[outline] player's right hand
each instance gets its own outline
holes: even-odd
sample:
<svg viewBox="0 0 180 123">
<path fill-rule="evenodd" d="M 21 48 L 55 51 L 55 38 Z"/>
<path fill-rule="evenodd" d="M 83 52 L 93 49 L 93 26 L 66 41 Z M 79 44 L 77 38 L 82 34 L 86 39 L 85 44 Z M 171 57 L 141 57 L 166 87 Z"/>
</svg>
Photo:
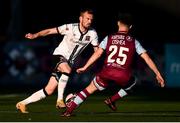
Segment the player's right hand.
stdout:
<svg viewBox="0 0 180 123">
<path fill-rule="evenodd" d="M 25 36 L 25 38 L 31 39 L 35 39 L 37 36 L 35 34 L 27 33 Z"/>
<path fill-rule="evenodd" d="M 165 86 L 165 82 L 163 78 L 159 73 L 157 76 L 156 74 L 156 78 L 161 87 L 164 87 Z"/>
<path fill-rule="evenodd" d="M 87 70 L 83 67 L 80 68 L 79 68 L 75 71 L 78 73 L 82 73 Z"/>
</svg>

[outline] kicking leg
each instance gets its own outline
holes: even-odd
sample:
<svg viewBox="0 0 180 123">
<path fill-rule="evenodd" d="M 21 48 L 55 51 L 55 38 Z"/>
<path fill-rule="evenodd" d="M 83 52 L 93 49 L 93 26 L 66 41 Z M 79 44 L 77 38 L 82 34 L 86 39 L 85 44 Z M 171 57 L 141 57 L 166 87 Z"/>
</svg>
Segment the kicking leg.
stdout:
<svg viewBox="0 0 180 123">
<path fill-rule="evenodd" d="M 16 108 L 22 112 L 20 113 L 28 113 L 28 111 L 26 109 L 26 105 L 27 105 L 31 103 L 39 101 L 43 99 L 47 96 L 52 94 L 57 86 L 57 82 L 55 78 L 55 77 L 52 76 L 49 81 L 46 87 L 44 88 L 46 89 L 42 89 L 32 94 L 32 95 L 25 99 L 21 101 L 16 104 Z"/>
</svg>

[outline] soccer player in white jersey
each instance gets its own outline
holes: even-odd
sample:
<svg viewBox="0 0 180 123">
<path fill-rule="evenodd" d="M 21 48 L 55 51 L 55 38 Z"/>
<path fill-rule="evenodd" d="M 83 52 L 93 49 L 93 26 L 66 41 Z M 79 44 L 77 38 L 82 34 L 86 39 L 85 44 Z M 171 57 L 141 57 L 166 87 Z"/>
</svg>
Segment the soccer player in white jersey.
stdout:
<svg viewBox="0 0 180 123">
<path fill-rule="evenodd" d="M 24 36 L 29 39 L 34 39 L 39 37 L 46 36 L 52 34 L 60 34 L 65 36 L 57 48 L 53 51 L 53 56 L 58 58 L 57 64 L 50 78 L 46 87 L 32 94 L 32 95 L 16 104 L 16 108 L 22 112 L 23 113 L 28 113 L 26 106 L 31 103 L 36 102 L 43 99 L 47 96 L 52 94 L 58 85 L 58 96 L 56 106 L 58 108 L 62 108 L 66 107 L 63 100 L 63 94 L 69 78 L 71 71 L 74 61 L 77 57 L 83 50 L 88 44 L 92 44 L 93 48 L 94 46 L 94 52 L 97 48 L 98 44 L 98 36 L 96 31 L 91 26 L 93 19 L 93 11 L 90 9 L 85 9 L 80 12 L 79 21 L 79 23 L 64 24 L 64 25 L 58 27 L 46 29 L 33 34 L 29 33 Z"/>
</svg>

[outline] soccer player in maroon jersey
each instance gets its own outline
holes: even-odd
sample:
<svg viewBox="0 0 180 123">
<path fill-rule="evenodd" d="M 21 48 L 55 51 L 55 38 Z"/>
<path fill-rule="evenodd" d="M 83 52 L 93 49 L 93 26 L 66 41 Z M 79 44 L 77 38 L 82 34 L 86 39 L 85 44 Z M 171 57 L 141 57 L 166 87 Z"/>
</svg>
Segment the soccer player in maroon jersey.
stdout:
<svg viewBox="0 0 180 123">
<path fill-rule="evenodd" d="M 103 90 L 107 87 L 110 82 L 113 82 L 117 84 L 122 87 L 126 87 L 131 82 L 132 72 L 132 64 L 135 53 L 139 54 L 142 59 L 144 59 L 147 64 L 150 68 L 155 74 L 157 80 L 161 87 L 164 87 L 164 80 L 152 59 L 151 59 L 146 51 L 137 40 L 128 34 L 129 30 L 132 26 L 132 18 L 130 14 L 126 13 L 122 13 L 120 14 L 119 14 L 117 23 L 118 27 L 118 32 L 107 36 L 104 39 L 100 44 L 98 50 L 94 53 L 83 67 L 78 69 L 77 70 L 78 73 L 84 72 L 91 65 L 105 52 L 106 54 L 106 59 L 105 57 L 103 68 L 96 75 L 89 85 L 83 90 L 76 94 L 74 100 L 67 103 L 67 108 L 65 112 L 64 112 L 62 116 L 70 116 L 74 109 L 76 109 L 86 98 L 97 90 Z M 107 100 L 104 102 L 110 106 L 114 106 L 113 103 L 119 98 L 126 95 L 127 93 L 125 89 L 120 89 L 120 91 L 111 98 Z M 129 87 L 133 86 L 133 82 Z"/>
</svg>

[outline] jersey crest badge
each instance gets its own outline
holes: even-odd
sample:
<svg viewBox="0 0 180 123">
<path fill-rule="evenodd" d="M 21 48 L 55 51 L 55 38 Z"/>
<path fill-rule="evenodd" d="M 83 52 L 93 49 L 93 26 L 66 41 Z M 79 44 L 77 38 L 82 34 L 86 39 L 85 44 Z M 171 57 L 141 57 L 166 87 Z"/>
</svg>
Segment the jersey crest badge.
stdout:
<svg viewBox="0 0 180 123">
<path fill-rule="evenodd" d="M 127 36 L 126 39 L 128 41 L 132 41 L 132 40 L 131 36 Z"/>
<path fill-rule="evenodd" d="M 90 36 L 86 36 L 85 39 L 86 41 L 90 41 Z"/>
</svg>

